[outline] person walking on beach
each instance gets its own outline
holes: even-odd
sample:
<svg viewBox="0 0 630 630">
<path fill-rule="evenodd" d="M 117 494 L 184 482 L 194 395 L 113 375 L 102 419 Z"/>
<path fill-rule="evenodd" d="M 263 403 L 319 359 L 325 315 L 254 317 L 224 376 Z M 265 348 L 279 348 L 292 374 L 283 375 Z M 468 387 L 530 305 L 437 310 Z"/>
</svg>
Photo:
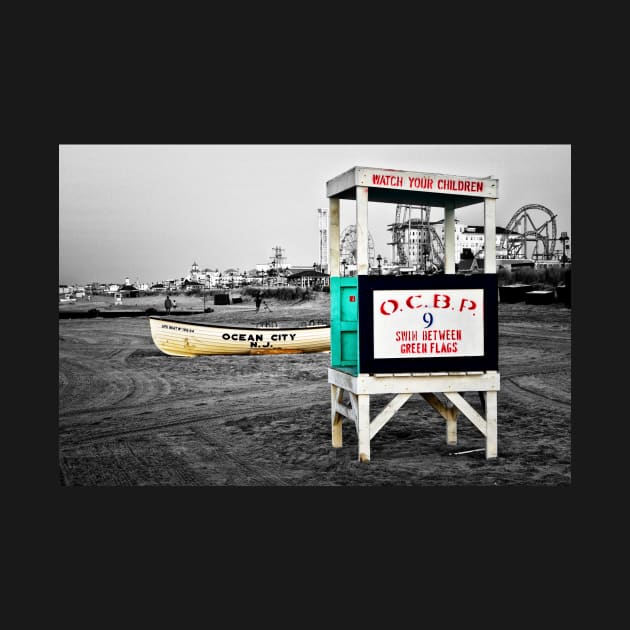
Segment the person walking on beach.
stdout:
<svg viewBox="0 0 630 630">
<path fill-rule="evenodd" d="M 172 303 L 172 308 L 175 309 L 177 304 L 176 305 L 176 300 L 177 299 L 173 298 Z"/>
<path fill-rule="evenodd" d="M 167 316 L 169 314 L 170 314 L 172 303 L 168 294 L 165 299 L 164 304 Z"/>
<path fill-rule="evenodd" d="M 262 300 L 262 297 L 260 293 L 259 292 L 256 296 L 255 301 L 256 311 L 258 314 Z"/>
</svg>

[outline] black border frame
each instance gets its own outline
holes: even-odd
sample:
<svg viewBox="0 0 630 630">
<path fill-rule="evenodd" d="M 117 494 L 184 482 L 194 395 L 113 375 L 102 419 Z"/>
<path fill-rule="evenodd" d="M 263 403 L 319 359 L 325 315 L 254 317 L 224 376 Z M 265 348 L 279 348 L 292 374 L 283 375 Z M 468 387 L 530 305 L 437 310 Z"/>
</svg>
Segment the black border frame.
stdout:
<svg viewBox="0 0 630 630">
<path fill-rule="evenodd" d="M 489 371 L 498 370 L 498 286 L 496 274 L 478 274 L 464 275 L 443 274 L 434 276 L 420 275 L 384 276 L 359 276 L 358 287 L 359 311 L 359 373 L 407 373 L 471 371 Z M 426 290 L 453 289 L 484 289 L 484 354 L 478 356 L 456 357 L 422 357 L 383 359 L 374 359 L 373 294 L 374 290 L 409 290 L 412 289 Z"/>
</svg>

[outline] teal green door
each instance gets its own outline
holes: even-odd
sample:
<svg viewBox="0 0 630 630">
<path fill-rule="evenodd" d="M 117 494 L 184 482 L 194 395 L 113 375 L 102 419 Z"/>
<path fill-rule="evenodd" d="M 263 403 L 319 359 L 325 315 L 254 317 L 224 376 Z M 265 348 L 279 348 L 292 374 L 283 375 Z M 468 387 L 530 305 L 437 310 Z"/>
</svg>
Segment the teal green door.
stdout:
<svg viewBox="0 0 630 630">
<path fill-rule="evenodd" d="M 358 277 L 338 277 L 332 276 L 330 280 L 331 318 L 331 367 L 343 369 L 358 374 Z"/>
</svg>

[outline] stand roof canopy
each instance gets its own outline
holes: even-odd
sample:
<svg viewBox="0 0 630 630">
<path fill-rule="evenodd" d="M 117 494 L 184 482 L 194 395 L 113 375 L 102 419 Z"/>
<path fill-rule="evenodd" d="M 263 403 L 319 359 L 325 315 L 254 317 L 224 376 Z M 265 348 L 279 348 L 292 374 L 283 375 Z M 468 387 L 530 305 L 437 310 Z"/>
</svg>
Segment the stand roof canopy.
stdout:
<svg viewBox="0 0 630 630">
<path fill-rule="evenodd" d="M 463 176 L 356 166 L 327 182 L 327 194 L 328 198 L 349 199 L 356 199 L 356 186 L 368 187 L 368 197 L 370 201 L 390 203 L 402 203 L 414 205 L 425 205 L 435 207 L 444 207 L 451 204 L 455 208 L 471 205 L 481 202 L 485 198 L 498 198 L 498 180 L 491 177 L 478 178 Z"/>
</svg>

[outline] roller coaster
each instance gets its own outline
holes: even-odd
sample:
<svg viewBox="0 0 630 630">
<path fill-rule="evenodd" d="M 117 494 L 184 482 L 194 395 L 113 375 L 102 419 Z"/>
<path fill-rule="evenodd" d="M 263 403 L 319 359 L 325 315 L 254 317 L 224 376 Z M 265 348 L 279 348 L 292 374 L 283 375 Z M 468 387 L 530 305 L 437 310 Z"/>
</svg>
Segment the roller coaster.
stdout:
<svg viewBox="0 0 630 630">
<path fill-rule="evenodd" d="M 506 258 L 519 259 L 528 258 L 534 260 L 550 260 L 554 258 L 557 236 L 556 215 L 545 206 L 538 204 L 528 204 L 518 209 L 510 220 L 500 241 L 499 248 L 506 252 Z"/>
<path fill-rule="evenodd" d="M 430 222 L 431 207 L 427 206 L 417 206 L 401 204 L 396 206 L 395 222 L 387 227 L 392 233 L 392 240 L 389 244 L 393 246 L 393 262 L 401 267 L 411 267 L 420 273 L 428 272 L 442 269 L 444 265 L 444 248 L 441 238 L 433 226 L 443 221 Z"/>
</svg>

